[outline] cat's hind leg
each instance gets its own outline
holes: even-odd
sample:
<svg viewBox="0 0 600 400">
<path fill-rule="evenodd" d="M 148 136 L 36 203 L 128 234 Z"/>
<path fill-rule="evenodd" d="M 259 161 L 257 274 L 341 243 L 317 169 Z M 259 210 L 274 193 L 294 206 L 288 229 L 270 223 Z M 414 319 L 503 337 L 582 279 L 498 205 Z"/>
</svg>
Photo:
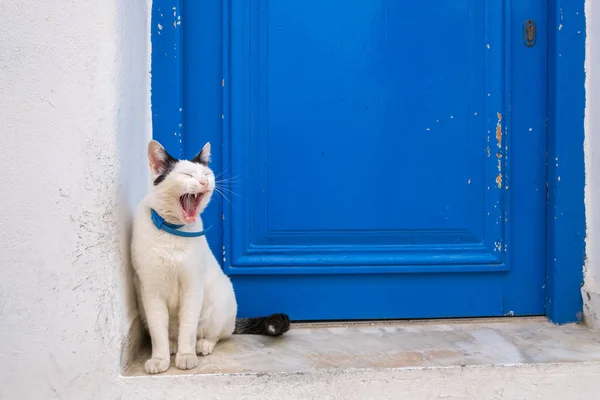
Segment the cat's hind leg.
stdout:
<svg viewBox="0 0 600 400">
<path fill-rule="evenodd" d="M 206 356 L 211 354 L 215 346 L 219 339 L 217 338 L 198 338 L 196 342 L 196 353 L 199 355 Z"/>
<path fill-rule="evenodd" d="M 196 347 L 196 353 L 199 355 L 206 356 L 212 353 L 213 350 L 218 341 L 223 338 L 222 334 L 222 325 L 217 313 L 219 310 L 215 310 L 214 307 L 211 307 L 200 322 L 198 328 Z"/>
<path fill-rule="evenodd" d="M 218 342 L 231 336 L 235 327 L 235 314 L 229 312 L 229 316 L 225 310 L 218 309 L 220 310 L 211 310 L 210 318 L 201 322 L 198 329 L 198 338 L 196 344 L 196 351 L 198 355 L 205 356 L 211 354 L 215 346 Z"/>
</svg>

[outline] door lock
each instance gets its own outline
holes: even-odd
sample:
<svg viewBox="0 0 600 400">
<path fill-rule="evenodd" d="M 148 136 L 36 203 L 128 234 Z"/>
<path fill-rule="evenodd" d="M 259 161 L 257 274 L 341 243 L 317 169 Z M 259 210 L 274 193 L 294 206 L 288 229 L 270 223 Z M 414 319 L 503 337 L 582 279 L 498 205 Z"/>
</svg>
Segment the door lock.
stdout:
<svg viewBox="0 0 600 400">
<path fill-rule="evenodd" d="M 536 41 L 536 24 L 534 20 L 527 20 L 524 24 L 523 34 L 523 38 L 524 44 L 528 47 L 532 47 L 535 45 Z"/>
</svg>

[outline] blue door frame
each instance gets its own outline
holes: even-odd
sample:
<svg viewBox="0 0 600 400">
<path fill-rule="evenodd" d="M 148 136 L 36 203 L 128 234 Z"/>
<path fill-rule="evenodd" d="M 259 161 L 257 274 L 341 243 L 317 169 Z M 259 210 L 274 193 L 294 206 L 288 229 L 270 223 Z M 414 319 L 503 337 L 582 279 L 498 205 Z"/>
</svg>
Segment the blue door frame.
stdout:
<svg viewBox="0 0 600 400">
<path fill-rule="evenodd" d="M 577 322 L 581 317 L 582 301 L 580 290 L 583 280 L 583 266 L 585 255 L 584 162 L 583 142 L 584 138 L 585 80 L 584 66 L 585 54 L 585 27 L 584 0 L 548 0 L 548 66 L 548 129 L 548 158 L 547 179 L 548 191 L 546 257 L 546 316 L 555 323 Z M 175 156 L 184 157 L 185 138 L 183 120 L 184 88 L 186 75 L 183 62 L 181 25 L 185 20 L 184 0 L 154 0 L 152 8 L 151 39 L 152 43 L 152 78 L 151 91 L 153 134 Z M 194 111 L 203 119 L 206 130 L 203 134 L 207 141 L 220 142 L 222 129 L 227 129 L 219 117 L 227 106 L 224 99 L 223 104 L 208 104 L 201 110 Z M 209 42 L 220 49 L 222 43 L 228 43 L 227 32 L 223 29 L 223 37 L 217 36 Z M 215 232 L 223 232 L 223 222 L 216 217 L 210 224 L 216 225 Z M 222 238 L 214 236 L 212 248 L 222 248 Z M 214 2 L 216 14 L 221 15 L 225 25 L 228 16 L 220 13 L 218 2 Z M 221 89 L 212 85 L 205 88 L 207 92 Z M 228 51 L 223 51 L 223 62 L 227 63 Z M 218 166 L 223 162 L 217 157 L 212 161 Z"/>
</svg>

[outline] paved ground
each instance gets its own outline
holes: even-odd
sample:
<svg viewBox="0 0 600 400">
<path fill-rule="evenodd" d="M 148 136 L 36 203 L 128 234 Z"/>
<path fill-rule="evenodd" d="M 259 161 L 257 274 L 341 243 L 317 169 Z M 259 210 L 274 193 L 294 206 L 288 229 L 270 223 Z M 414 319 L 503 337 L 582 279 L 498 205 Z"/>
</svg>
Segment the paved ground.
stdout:
<svg viewBox="0 0 600 400">
<path fill-rule="evenodd" d="M 363 323 L 347 325 L 296 325 L 287 335 L 275 339 L 256 336 L 238 335 L 217 345 L 212 355 L 200 358 L 200 365 L 194 371 L 180 371 L 173 366 L 165 373 L 170 374 L 276 373 L 285 372 L 301 372 L 332 369 L 367 368 L 437 367 L 587 362 L 600 362 L 600 334 L 594 333 L 583 326 L 571 325 L 560 327 L 548 323 L 541 319 L 514 319 L 446 322 L 442 321 L 423 322 Z M 148 355 L 145 351 L 127 371 L 127 375 L 144 375 L 143 362 Z"/>
</svg>

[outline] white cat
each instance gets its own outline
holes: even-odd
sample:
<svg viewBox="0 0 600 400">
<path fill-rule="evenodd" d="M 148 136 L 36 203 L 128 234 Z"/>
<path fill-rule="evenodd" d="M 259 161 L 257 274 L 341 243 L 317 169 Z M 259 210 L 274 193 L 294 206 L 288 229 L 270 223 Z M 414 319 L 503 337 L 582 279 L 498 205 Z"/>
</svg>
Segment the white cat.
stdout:
<svg viewBox="0 0 600 400">
<path fill-rule="evenodd" d="M 223 272 L 208 246 L 202 221 L 199 216 L 208 204 L 215 188 L 215 177 L 209 166 L 210 144 L 206 144 L 198 155 L 190 161 L 174 159 L 157 141 L 150 141 L 148 148 L 148 157 L 154 183 L 137 210 L 134 220 L 131 250 L 134 272 L 134 281 L 141 316 L 149 331 L 152 344 L 152 356 L 145 364 L 145 371 L 151 374 L 163 372 L 169 368 L 171 354 L 175 354 L 175 364 L 178 369 L 190 369 L 198 365 L 197 354 L 206 355 L 210 354 L 217 342 L 235 333 L 258 334 L 273 336 L 281 335 L 289 329 L 289 318 L 284 314 L 275 314 L 268 317 L 236 319 L 237 305 L 232 285 L 229 279 Z"/>
</svg>

